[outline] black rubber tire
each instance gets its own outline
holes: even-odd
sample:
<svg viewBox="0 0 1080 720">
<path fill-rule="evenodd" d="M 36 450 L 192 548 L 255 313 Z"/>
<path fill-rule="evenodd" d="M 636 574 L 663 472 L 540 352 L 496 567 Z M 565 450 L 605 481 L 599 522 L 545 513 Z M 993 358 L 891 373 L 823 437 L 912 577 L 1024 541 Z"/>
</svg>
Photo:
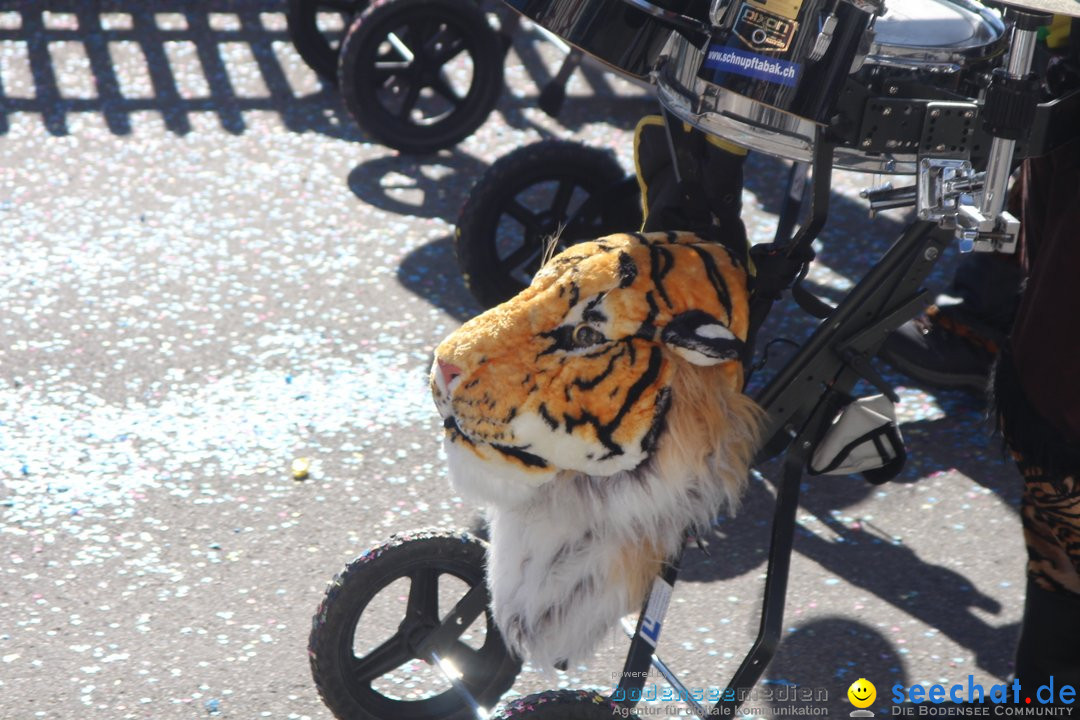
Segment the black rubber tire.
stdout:
<svg viewBox="0 0 1080 720">
<path fill-rule="evenodd" d="M 354 16 L 367 6 L 367 0 L 288 0 L 286 14 L 288 28 L 291 40 L 298 53 L 307 65 L 321 77 L 330 82 L 337 83 L 339 40 L 327 36 L 318 26 L 317 17 L 319 12 L 341 11 L 345 21 L 342 33 L 351 25 Z M 339 5 L 349 9 L 340 10 Z"/>
<path fill-rule="evenodd" d="M 595 692 L 579 690 L 560 690 L 540 693 L 517 699 L 508 704 L 500 713 L 492 717 L 492 720 L 603 720 L 615 717 L 625 717 L 622 710 L 609 699 Z"/>
<path fill-rule="evenodd" d="M 521 291 L 539 267 L 540 258 L 547 239 L 562 226 L 558 248 L 615 232 L 634 232 L 640 229 L 642 218 L 639 192 L 635 179 L 628 177 L 610 152 L 569 141 L 545 140 L 518 149 L 499 159 L 476 182 L 460 212 L 454 239 L 457 257 L 467 288 L 484 307 L 491 307 L 505 301 Z M 551 207 L 535 210 L 524 206 L 519 197 L 529 189 L 552 183 L 569 183 L 571 196 L 580 188 L 586 195 L 570 217 L 569 208 L 556 207 L 561 201 L 558 190 L 551 198 Z M 531 220 L 514 219 L 524 230 L 520 241 L 507 250 L 500 248 L 500 224 L 505 216 L 521 218 L 523 211 L 534 212 Z"/>
<path fill-rule="evenodd" d="M 497 102 L 503 86 L 503 43 L 477 4 L 460 0 L 377 0 L 355 19 L 343 42 L 339 58 L 339 81 L 344 103 L 357 124 L 379 142 L 405 153 L 426 154 L 450 147 L 473 133 L 486 119 Z M 472 61 L 472 78 L 463 98 L 441 72 L 446 64 L 464 52 Z M 392 35 L 414 56 L 410 59 L 386 42 Z M 388 101 L 401 99 L 397 107 L 388 107 Z M 391 63 L 404 67 L 388 68 Z"/>
<path fill-rule="evenodd" d="M 398 579 L 424 573 L 428 582 L 426 587 L 437 593 L 439 576 L 450 575 L 473 587 L 484 582 L 485 543 L 464 532 L 419 531 L 394 536 L 386 543 L 353 560 L 330 584 L 313 620 L 308 649 L 312 675 L 324 703 L 340 720 L 416 720 L 431 718 L 447 720 L 470 720 L 476 716 L 453 688 L 429 698 L 413 701 L 390 698 L 354 676 L 362 659 L 355 656 L 354 637 L 364 611 L 378 594 Z M 472 650 L 472 659 L 467 662 L 458 661 L 463 683 L 482 706 L 492 707 L 512 685 L 522 665 L 505 646 L 488 607 L 486 611 L 486 635 L 482 647 Z M 415 626 L 406 627 L 407 618 L 392 638 L 379 645 L 380 650 L 399 637 L 417 638 Z M 415 657 L 409 650 L 401 650 L 405 659 Z M 409 603 L 413 602 L 414 585 L 410 584 Z M 376 650 L 365 656 L 370 659 Z"/>
</svg>

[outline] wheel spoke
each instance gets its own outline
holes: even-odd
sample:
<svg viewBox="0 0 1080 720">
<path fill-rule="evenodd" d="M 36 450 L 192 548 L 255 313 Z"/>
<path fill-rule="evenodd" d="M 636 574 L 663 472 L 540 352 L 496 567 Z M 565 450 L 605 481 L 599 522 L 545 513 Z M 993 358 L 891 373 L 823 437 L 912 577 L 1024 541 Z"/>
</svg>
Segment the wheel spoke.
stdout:
<svg viewBox="0 0 1080 720">
<path fill-rule="evenodd" d="M 356 681 L 365 685 L 395 669 L 412 658 L 407 649 L 404 638 L 398 633 L 383 643 L 362 658 L 356 658 L 351 671 Z"/>
<path fill-rule="evenodd" d="M 398 110 L 397 115 L 400 118 L 408 121 L 414 108 L 415 108 L 420 96 L 421 86 L 415 76 L 409 79 L 406 93 L 401 105 Z"/>
<path fill-rule="evenodd" d="M 592 236 L 601 222 L 601 207 L 595 195 L 585 200 L 572 217 L 567 218 L 562 236 L 568 240 L 574 240 Z"/>
<path fill-rule="evenodd" d="M 523 205 L 517 199 L 513 199 L 506 208 L 506 213 L 512 218 L 520 223 L 525 229 L 527 233 L 531 233 L 535 230 L 537 221 L 536 214 Z"/>
<path fill-rule="evenodd" d="M 449 62 L 466 49 L 464 39 L 460 37 L 452 37 L 452 39 L 446 42 L 442 48 L 434 49 L 430 56 L 433 62 L 439 65 L 444 65 Z"/>
<path fill-rule="evenodd" d="M 439 21 L 435 18 L 425 16 L 416 24 L 409 27 L 415 34 L 415 43 L 413 47 L 417 54 L 430 59 L 430 54 L 428 47 L 434 37 L 439 31 Z"/>
<path fill-rule="evenodd" d="M 449 102 L 456 108 L 460 105 L 463 99 L 454 87 L 450 83 L 441 70 L 432 84 L 432 88 Z"/>
<path fill-rule="evenodd" d="M 480 651 L 457 639 L 453 644 L 448 655 L 456 666 L 464 672 L 467 668 L 483 668 L 485 658 Z"/>
<path fill-rule="evenodd" d="M 489 599 L 487 588 L 482 581 L 475 585 L 460 599 L 443 619 L 440 625 L 425 636 L 422 641 L 411 647 L 418 656 L 427 658 L 432 651 L 444 654 L 444 648 L 451 647 L 486 609 Z"/>
<path fill-rule="evenodd" d="M 407 61 L 387 60 L 377 60 L 374 65 L 374 68 L 377 76 L 383 73 L 389 73 L 393 74 L 410 70 L 410 65 Z"/>
<path fill-rule="evenodd" d="M 571 180 L 564 180 L 559 182 L 551 207 L 551 214 L 555 217 L 561 219 L 566 219 L 568 214 L 569 206 L 576 186 Z"/>
<path fill-rule="evenodd" d="M 371 79 L 376 87 L 384 89 L 392 89 L 395 84 L 401 83 L 401 71 L 391 68 L 376 67 L 372 73 Z"/>
<path fill-rule="evenodd" d="M 528 272 L 529 266 L 537 261 L 542 251 L 543 245 L 539 240 L 527 237 L 521 246 L 515 250 L 502 261 L 508 272 L 512 272 L 516 270 L 521 269 Z"/>
<path fill-rule="evenodd" d="M 426 568 L 410 575 L 411 583 L 407 604 L 407 618 L 411 621 L 422 621 L 435 625 L 439 625 L 438 600 L 438 582 L 439 572 L 433 568 Z"/>
<path fill-rule="evenodd" d="M 395 32 L 391 32 L 386 36 L 386 40 L 395 51 L 399 53 L 406 63 L 413 63 L 415 59 L 415 54 L 405 41 Z"/>
</svg>

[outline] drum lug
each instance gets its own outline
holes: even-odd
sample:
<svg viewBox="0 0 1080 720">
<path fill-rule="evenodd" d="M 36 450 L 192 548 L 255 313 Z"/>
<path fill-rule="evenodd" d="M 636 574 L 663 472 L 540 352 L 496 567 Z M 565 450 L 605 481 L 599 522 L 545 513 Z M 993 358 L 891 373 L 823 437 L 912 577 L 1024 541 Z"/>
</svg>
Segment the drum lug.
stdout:
<svg viewBox="0 0 1080 720">
<path fill-rule="evenodd" d="M 835 13 L 829 15 L 824 21 L 812 48 L 809 54 L 810 61 L 818 61 L 823 58 L 831 43 L 834 32 L 838 22 L 838 19 Z"/>
<path fill-rule="evenodd" d="M 713 27 L 719 27 L 723 25 L 724 18 L 728 10 L 732 5 L 731 0 L 713 0 L 710 7 L 709 14 L 710 21 Z"/>
</svg>

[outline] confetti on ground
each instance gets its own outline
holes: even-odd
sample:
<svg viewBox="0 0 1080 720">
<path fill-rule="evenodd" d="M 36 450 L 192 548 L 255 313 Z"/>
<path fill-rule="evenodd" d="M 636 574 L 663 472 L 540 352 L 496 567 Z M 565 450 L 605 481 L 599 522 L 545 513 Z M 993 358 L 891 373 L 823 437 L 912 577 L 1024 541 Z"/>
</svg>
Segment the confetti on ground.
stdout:
<svg viewBox="0 0 1080 720">
<path fill-rule="evenodd" d="M 478 135 L 439 155 L 411 159 L 375 144 L 347 118 L 334 87 L 320 83 L 289 45 L 281 0 L 226 0 L 208 9 L 188 3 L 82 2 L 12 0 L 0 14 L 0 428 L 0 718 L 172 719 L 200 717 L 330 720 L 311 681 L 305 642 L 326 584 L 349 561 L 397 532 L 420 527 L 473 528 L 478 512 L 447 487 L 427 378 L 432 346 L 477 309 L 455 268 L 453 222 L 471 184 L 495 157 L 545 136 L 573 137 L 611 151 L 630 169 L 632 126 L 655 107 L 646 91 L 590 68 L 574 73 L 562 115 L 552 120 L 536 108 L 536 95 L 562 59 L 551 46 L 523 34 L 506 60 L 507 93 Z M 981 403 L 960 394 L 920 390 L 883 371 L 901 390 L 900 415 L 911 458 L 901 482 L 877 488 L 849 478 L 809 478 L 804 487 L 784 644 L 765 681 L 829 688 L 832 711 L 846 713 L 840 685 L 862 675 L 879 684 L 973 673 L 984 684 L 1008 674 L 1023 589 L 1016 478 L 979 425 Z M 773 493 L 769 482 L 753 481 L 741 512 L 702 538 L 710 554 L 690 546 L 659 650 L 689 687 L 722 688 L 750 645 L 764 570 Z M 809 285 L 829 301 L 837 301 L 901 227 L 896 213 L 869 224 L 857 191 L 876 180 L 840 173 Z M 747 161 L 744 221 L 755 242 L 771 239 L 788 169 L 782 161 L 753 154 Z M 595 663 L 558 675 L 526 667 L 508 698 L 555 686 L 610 690 L 626 645 L 614 634 Z M 419 695 L 444 686 L 418 662 L 393 673 L 386 692 Z M 766 334 L 801 339 L 812 326 L 784 305 L 770 319 Z M 779 346 L 754 383 L 764 382 L 789 353 Z M 948 282 L 947 262 L 933 278 L 937 288 Z"/>
</svg>

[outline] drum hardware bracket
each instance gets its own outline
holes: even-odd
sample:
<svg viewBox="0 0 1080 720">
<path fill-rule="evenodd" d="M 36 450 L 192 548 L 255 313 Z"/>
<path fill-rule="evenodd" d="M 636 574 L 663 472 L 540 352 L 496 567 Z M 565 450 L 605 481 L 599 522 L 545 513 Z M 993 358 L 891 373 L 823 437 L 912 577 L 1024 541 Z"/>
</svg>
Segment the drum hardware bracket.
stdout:
<svg viewBox="0 0 1080 720">
<path fill-rule="evenodd" d="M 968 189 L 975 174 L 970 162 L 965 159 L 923 157 L 919 162 L 916 189 L 916 205 L 918 217 L 922 220 L 936 222 L 947 229 L 953 225 L 962 205 L 964 195 L 971 193 Z"/>
<path fill-rule="evenodd" d="M 920 141 L 920 154 L 930 156 L 967 156 L 973 143 L 976 132 L 979 128 L 978 121 L 980 110 L 979 105 L 973 102 L 953 102 L 931 101 L 926 106 Z"/>
<path fill-rule="evenodd" d="M 1003 211 L 995 218 L 986 217 L 981 211 L 972 204 L 962 204 L 956 217 L 956 236 L 960 252 L 965 253 L 974 251 L 981 252 L 998 252 L 1010 254 L 1015 253 L 1020 223 L 1010 212 Z"/>
<path fill-rule="evenodd" d="M 956 216 L 956 235 L 961 252 L 980 251 L 1015 253 L 1019 228 L 1019 221 L 1005 210 L 1008 182 L 1011 173 L 1017 142 L 1011 127 L 986 127 L 993 133 L 983 189 L 978 199 L 978 204 L 963 202 Z M 1000 87 L 992 117 L 995 121 L 1007 117 L 1010 125 L 1030 114 L 1025 106 L 1031 103 L 1025 93 L 1017 93 L 1016 86 L 1023 87 L 1031 68 L 1037 41 L 1037 26 L 1047 20 L 1045 14 L 1016 11 L 1010 8 L 1007 16 L 1015 21 L 1010 40 L 1010 55 L 1005 73 L 997 81 Z M 1013 81 L 1003 93 L 1001 82 Z"/>
</svg>

